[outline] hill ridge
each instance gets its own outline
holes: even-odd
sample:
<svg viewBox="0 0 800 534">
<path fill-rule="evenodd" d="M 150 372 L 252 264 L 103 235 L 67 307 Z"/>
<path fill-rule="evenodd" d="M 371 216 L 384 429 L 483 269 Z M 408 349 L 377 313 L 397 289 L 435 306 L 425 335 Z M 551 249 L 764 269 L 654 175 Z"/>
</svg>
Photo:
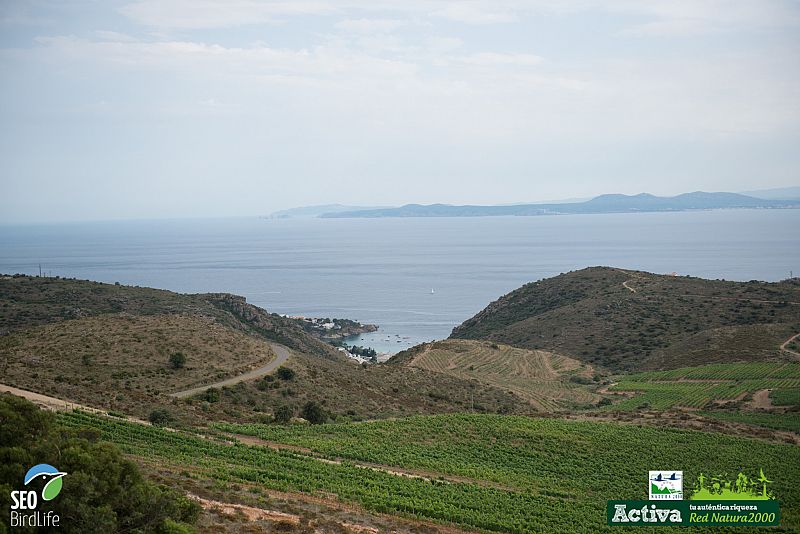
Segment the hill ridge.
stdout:
<svg viewBox="0 0 800 534">
<path fill-rule="evenodd" d="M 590 267 L 524 285 L 491 303 L 483 310 L 454 329 L 450 338 L 488 340 L 531 349 L 550 350 L 614 370 L 669 368 L 725 361 L 745 361 L 782 358 L 781 345 L 786 339 L 800 331 L 800 283 L 797 279 L 777 283 L 757 282 L 737 282 L 665 275 L 607 267 Z"/>
<path fill-rule="evenodd" d="M 696 191 L 669 197 L 661 197 L 646 193 L 631 195 L 613 193 L 601 195 L 582 202 L 547 203 L 542 204 L 482 205 L 452 205 L 439 203 L 430 205 L 410 204 L 394 208 L 364 209 L 324 213 L 318 216 L 324 218 L 371 218 L 394 217 L 470 217 L 493 216 L 532 216 L 562 214 L 588 214 L 675 211 L 746 208 L 800 208 L 800 201 L 790 199 L 772 200 L 757 198 L 737 193 Z"/>
</svg>

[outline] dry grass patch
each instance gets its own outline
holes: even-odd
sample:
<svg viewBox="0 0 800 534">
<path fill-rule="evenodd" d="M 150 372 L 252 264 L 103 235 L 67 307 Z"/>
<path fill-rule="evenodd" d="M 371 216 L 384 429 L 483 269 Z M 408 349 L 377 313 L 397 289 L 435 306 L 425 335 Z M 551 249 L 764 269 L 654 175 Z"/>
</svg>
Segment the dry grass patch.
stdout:
<svg viewBox="0 0 800 534">
<path fill-rule="evenodd" d="M 3 368 L 3 383 L 95 406 L 124 411 L 144 399 L 238 375 L 265 364 L 275 357 L 268 342 L 231 329 L 204 317 L 181 315 L 106 315 L 64 321 L 10 334 L 0 348 L 0 364 Z M 182 353 L 186 360 L 183 368 L 175 369 L 170 365 L 170 355 Z"/>
</svg>

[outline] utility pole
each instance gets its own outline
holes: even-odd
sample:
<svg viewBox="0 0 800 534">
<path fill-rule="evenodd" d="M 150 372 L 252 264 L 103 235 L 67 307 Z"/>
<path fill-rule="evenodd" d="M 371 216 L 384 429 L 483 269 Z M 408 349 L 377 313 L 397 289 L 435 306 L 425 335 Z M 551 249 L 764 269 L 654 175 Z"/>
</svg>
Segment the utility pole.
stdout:
<svg viewBox="0 0 800 534">
<path fill-rule="evenodd" d="M 41 264 L 38 265 L 39 269 L 39 277 L 42 277 L 42 271 Z"/>
</svg>

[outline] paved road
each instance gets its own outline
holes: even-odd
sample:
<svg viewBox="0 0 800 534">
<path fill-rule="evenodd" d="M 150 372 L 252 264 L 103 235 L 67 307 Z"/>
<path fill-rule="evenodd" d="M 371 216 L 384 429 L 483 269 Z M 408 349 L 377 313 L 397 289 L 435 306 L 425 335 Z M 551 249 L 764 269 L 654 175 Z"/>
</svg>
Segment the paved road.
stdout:
<svg viewBox="0 0 800 534">
<path fill-rule="evenodd" d="M 249 372 L 215 383 L 169 394 L 170 396 L 178 398 L 185 398 L 202 392 L 212 387 L 217 388 L 233 385 L 240 382 L 255 379 L 271 373 L 288 360 L 290 354 L 289 350 L 285 347 L 276 343 L 270 343 L 272 349 L 276 356 L 274 360 L 263 366 Z"/>
</svg>

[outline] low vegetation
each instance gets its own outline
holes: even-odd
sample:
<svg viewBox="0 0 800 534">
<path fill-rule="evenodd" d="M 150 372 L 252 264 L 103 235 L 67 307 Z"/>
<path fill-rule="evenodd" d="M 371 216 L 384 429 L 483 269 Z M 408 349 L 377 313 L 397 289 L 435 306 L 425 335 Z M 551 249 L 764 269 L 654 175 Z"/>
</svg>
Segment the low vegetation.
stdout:
<svg viewBox="0 0 800 534">
<path fill-rule="evenodd" d="M 71 319 L 119 314 L 139 316 L 187 315 L 201 318 L 260 338 L 278 342 L 301 352 L 329 358 L 339 358 L 337 351 L 304 330 L 298 321 L 268 312 L 245 301 L 244 297 L 222 293 L 206 294 L 183 294 L 156 289 L 61 278 L 49 278 L 15 275 L 0 277 L 0 334 L 21 330 Z"/>
<path fill-rule="evenodd" d="M 350 361 L 335 361 L 295 353 L 284 366 L 286 371 L 277 370 L 275 376 L 269 375 L 254 381 L 245 382 L 219 389 L 219 401 L 211 403 L 201 394 L 181 402 L 175 407 L 190 410 L 203 419 L 240 421 L 247 420 L 254 421 L 276 415 L 279 407 L 288 406 L 294 416 L 300 416 L 301 409 L 309 402 L 315 402 L 323 408 L 332 421 L 340 418 L 355 420 L 402 416 L 419 413 L 431 414 L 448 412 L 469 411 L 495 413 L 533 413 L 537 409 L 523 398 L 507 390 L 487 384 L 454 376 L 436 374 L 422 369 L 383 364 L 364 367 Z"/>
<path fill-rule="evenodd" d="M 792 432 L 800 434 L 800 413 L 787 414 L 783 413 L 753 412 L 737 411 L 723 411 L 701 412 L 704 416 L 732 422 Z"/>
<path fill-rule="evenodd" d="M 152 315 L 136 316 L 113 314 L 66 320 L 6 335 L 10 344 L 0 350 L 0 363 L 4 370 L 2 383 L 101 408 L 123 411 L 144 418 L 153 404 L 168 402 L 166 394 L 231 377 L 267 363 L 275 357 L 268 342 L 202 317 L 182 315 Z"/>
</svg>

